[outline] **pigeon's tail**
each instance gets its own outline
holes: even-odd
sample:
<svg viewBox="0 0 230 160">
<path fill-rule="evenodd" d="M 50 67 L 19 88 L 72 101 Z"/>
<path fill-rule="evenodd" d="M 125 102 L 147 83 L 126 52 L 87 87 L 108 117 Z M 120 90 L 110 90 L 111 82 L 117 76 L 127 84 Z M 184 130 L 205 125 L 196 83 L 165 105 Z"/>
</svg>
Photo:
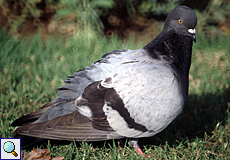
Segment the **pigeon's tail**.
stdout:
<svg viewBox="0 0 230 160">
<path fill-rule="evenodd" d="M 23 127 L 28 126 L 34 122 L 46 111 L 52 106 L 52 102 L 48 102 L 50 103 L 45 104 L 39 111 L 35 112 L 32 113 L 24 116 L 14 121 L 11 125 L 14 126 L 21 126 Z M 29 146 L 42 140 L 43 140 L 42 138 L 32 137 L 19 134 L 15 133 L 12 138 L 20 138 L 21 140 L 21 147 L 24 148 Z"/>
<path fill-rule="evenodd" d="M 45 104 L 40 110 L 24 116 L 19 118 L 19 119 L 16 120 L 10 125 L 15 126 L 22 126 L 32 124 L 34 122 L 45 112 L 53 105 L 52 102 L 48 102 L 50 103 Z"/>
<path fill-rule="evenodd" d="M 25 148 L 42 140 L 44 140 L 42 138 L 32 137 L 19 134 L 15 134 L 12 138 L 20 138 L 21 140 L 21 148 Z"/>
</svg>

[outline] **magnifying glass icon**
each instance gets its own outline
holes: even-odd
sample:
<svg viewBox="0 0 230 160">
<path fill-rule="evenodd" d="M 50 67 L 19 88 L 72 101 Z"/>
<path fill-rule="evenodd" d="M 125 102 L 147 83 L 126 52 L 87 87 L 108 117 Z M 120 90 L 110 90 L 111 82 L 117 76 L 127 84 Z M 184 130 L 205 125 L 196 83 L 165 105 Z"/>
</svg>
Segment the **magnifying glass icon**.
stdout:
<svg viewBox="0 0 230 160">
<path fill-rule="evenodd" d="M 14 150 L 15 150 L 15 146 L 13 142 L 9 141 L 8 141 L 4 143 L 3 147 L 4 151 L 8 153 L 12 153 L 16 158 L 18 155 Z"/>
</svg>

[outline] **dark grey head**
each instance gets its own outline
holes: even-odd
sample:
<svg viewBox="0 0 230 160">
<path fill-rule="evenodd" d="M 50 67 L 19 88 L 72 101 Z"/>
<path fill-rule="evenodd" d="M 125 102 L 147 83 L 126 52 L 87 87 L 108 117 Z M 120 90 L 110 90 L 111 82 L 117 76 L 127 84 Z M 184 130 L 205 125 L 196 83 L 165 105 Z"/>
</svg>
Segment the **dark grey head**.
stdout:
<svg viewBox="0 0 230 160">
<path fill-rule="evenodd" d="M 197 23 L 197 17 L 194 11 L 190 8 L 186 6 L 181 5 L 174 8 L 168 15 L 166 19 L 165 24 L 163 30 L 166 31 L 172 31 L 172 30 L 179 35 L 188 36 L 192 38 L 194 42 L 196 42 L 195 31 L 195 27 Z"/>
</svg>

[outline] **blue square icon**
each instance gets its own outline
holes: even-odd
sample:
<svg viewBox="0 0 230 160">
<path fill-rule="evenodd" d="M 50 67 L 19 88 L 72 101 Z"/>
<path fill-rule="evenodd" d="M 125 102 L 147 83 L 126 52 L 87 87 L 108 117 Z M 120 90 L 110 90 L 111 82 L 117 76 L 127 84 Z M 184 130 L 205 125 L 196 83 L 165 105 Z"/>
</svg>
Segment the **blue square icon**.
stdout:
<svg viewBox="0 0 230 160">
<path fill-rule="evenodd" d="M 21 158 L 21 139 L 19 138 L 0 138 L 1 142 L 1 151 L 0 149 L 1 160 L 20 160 Z"/>
</svg>

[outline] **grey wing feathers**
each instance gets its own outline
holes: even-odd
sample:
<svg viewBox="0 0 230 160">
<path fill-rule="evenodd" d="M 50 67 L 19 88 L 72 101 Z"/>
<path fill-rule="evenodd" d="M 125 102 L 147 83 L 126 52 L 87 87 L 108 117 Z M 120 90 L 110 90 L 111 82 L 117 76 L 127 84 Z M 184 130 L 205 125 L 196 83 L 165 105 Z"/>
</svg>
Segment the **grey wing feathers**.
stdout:
<svg viewBox="0 0 230 160">
<path fill-rule="evenodd" d="M 112 57 L 122 54 L 122 52 L 125 52 L 129 50 L 122 49 L 120 50 L 115 50 L 107 53 L 102 56 L 102 59 L 95 62 L 90 66 L 92 67 L 87 67 L 74 73 L 74 75 L 67 77 L 69 78 L 63 82 L 66 83 L 63 87 L 59 87 L 58 89 L 58 93 L 59 97 L 55 98 L 52 102 L 52 107 L 50 107 L 42 112 L 39 116 L 34 123 L 38 123 L 47 121 L 57 117 L 66 115 L 76 111 L 75 100 L 83 93 L 85 88 L 90 84 L 96 81 L 100 81 L 101 80 L 109 73 L 115 69 L 117 64 L 119 60 L 110 59 L 112 55 Z"/>
<path fill-rule="evenodd" d="M 76 72 L 65 81 L 66 85 L 57 89 L 60 96 L 56 98 L 51 102 L 46 105 L 40 110 L 34 113 L 25 116 L 17 120 L 12 124 L 16 125 L 22 125 L 15 132 L 14 137 L 20 137 L 26 139 L 30 138 L 31 135 L 35 138 L 31 141 L 37 141 L 41 140 L 40 137 L 45 138 L 57 139 L 70 140 L 82 141 L 86 139 L 89 141 L 107 140 L 108 139 L 122 138 L 123 136 L 118 135 L 109 125 L 102 110 L 101 106 L 104 104 L 103 97 L 104 96 L 102 93 L 102 98 L 93 96 L 101 95 L 96 93 L 97 92 L 101 92 L 95 88 L 97 88 L 97 83 L 101 81 L 106 75 L 116 68 L 117 62 L 120 62 L 109 58 L 115 54 L 118 55 L 127 50 L 122 50 L 120 51 L 110 52 L 103 56 L 103 59 L 100 60 L 93 63 L 91 67 L 87 67 L 82 70 Z M 92 119 L 81 114 L 77 109 L 75 102 L 76 99 L 81 99 L 81 95 L 88 98 L 87 105 L 90 106 L 93 111 Z M 90 86 L 94 86 L 95 89 L 95 93 L 90 91 L 91 89 L 87 90 L 86 88 L 90 88 Z M 31 144 L 25 141 L 27 143 L 23 143 L 23 147 Z M 95 98 L 98 100 L 97 105 L 95 105 Z"/>
</svg>

